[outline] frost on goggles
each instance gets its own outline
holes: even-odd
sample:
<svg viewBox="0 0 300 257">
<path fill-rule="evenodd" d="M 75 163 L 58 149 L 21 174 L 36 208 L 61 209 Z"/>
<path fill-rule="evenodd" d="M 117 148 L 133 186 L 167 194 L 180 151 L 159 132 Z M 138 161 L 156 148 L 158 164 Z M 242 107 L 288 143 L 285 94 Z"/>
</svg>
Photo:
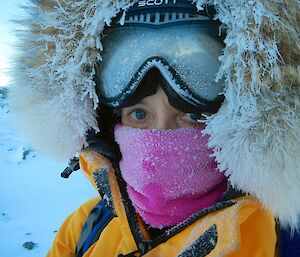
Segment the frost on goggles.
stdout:
<svg viewBox="0 0 300 257">
<path fill-rule="evenodd" d="M 187 102 L 200 107 L 219 100 L 223 89 L 223 81 L 215 82 L 215 76 L 219 66 L 218 56 L 222 54 L 223 44 L 216 39 L 218 31 L 213 26 L 202 24 L 183 24 L 179 25 L 159 28 L 134 27 L 122 27 L 111 30 L 103 39 L 104 51 L 102 56 L 103 60 L 97 67 L 96 80 L 99 88 L 99 92 L 104 102 L 108 105 L 116 108 L 120 107 L 129 95 L 133 94 L 142 79 L 150 68 L 157 67 L 172 89 Z"/>
</svg>

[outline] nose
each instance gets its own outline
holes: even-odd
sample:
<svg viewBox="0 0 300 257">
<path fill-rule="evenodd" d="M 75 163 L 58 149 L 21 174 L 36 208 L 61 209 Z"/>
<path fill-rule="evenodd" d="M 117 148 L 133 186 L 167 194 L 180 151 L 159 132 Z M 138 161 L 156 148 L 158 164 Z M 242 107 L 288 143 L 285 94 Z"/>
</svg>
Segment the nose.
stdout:
<svg viewBox="0 0 300 257">
<path fill-rule="evenodd" d="M 154 121 L 152 125 L 152 129 L 160 130 L 177 129 L 179 128 L 179 125 L 177 121 L 177 118 L 179 111 L 177 110 L 169 104 L 168 98 L 164 91 L 160 87 L 156 94 L 155 98 L 152 103 L 154 104 L 153 111 L 154 109 L 155 115 Z"/>
<path fill-rule="evenodd" d="M 154 129 L 159 130 L 178 129 L 179 127 L 179 126 L 176 119 L 176 114 L 172 111 L 174 110 L 167 110 L 167 108 L 161 108 L 159 112 L 158 112 L 156 116 L 156 120 L 155 124 Z"/>
</svg>

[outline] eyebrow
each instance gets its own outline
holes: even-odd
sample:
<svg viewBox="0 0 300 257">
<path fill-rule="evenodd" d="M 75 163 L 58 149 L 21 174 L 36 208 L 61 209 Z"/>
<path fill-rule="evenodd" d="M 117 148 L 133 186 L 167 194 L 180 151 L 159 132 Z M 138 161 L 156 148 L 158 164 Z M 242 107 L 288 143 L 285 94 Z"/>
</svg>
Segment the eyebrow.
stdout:
<svg viewBox="0 0 300 257">
<path fill-rule="evenodd" d="M 127 108 L 125 109 L 130 108 L 140 107 L 139 106 L 140 104 L 142 108 L 143 106 L 147 105 L 146 106 L 148 105 L 147 102 L 144 101 L 144 99 L 140 101 L 140 102 L 133 105 L 127 106 L 123 108 Z"/>
</svg>

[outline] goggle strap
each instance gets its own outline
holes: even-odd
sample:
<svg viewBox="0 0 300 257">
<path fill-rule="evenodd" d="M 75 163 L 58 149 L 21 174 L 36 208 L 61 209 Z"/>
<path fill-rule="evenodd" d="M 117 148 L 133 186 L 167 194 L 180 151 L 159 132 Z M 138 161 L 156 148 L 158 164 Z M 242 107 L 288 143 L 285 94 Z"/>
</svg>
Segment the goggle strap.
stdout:
<svg viewBox="0 0 300 257">
<path fill-rule="evenodd" d="M 178 13 L 174 12 L 172 13 L 166 12 L 168 13 L 152 13 L 142 14 L 131 16 L 126 17 L 124 23 L 124 25 L 136 24 L 153 25 L 164 25 L 174 23 L 190 21 L 207 21 L 211 20 L 206 16 L 202 15 L 195 15 L 188 13 Z"/>
</svg>

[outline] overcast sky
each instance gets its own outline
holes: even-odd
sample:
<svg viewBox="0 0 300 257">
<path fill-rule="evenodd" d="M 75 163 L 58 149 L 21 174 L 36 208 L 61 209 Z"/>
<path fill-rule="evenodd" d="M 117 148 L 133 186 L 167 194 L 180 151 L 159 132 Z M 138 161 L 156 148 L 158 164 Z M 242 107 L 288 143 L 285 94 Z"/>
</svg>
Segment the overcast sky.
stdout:
<svg viewBox="0 0 300 257">
<path fill-rule="evenodd" d="M 19 8 L 20 5 L 29 2 L 26 0 L 1 0 L 0 17 L 0 86 L 7 86 L 9 83 L 9 78 L 6 72 L 9 67 L 10 59 L 14 51 L 11 45 L 14 39 L 13 32 L 14 25 L 10 21 L 13 19 L 18 17 L 22 13 L 21 8 Z"/>
</svg>

